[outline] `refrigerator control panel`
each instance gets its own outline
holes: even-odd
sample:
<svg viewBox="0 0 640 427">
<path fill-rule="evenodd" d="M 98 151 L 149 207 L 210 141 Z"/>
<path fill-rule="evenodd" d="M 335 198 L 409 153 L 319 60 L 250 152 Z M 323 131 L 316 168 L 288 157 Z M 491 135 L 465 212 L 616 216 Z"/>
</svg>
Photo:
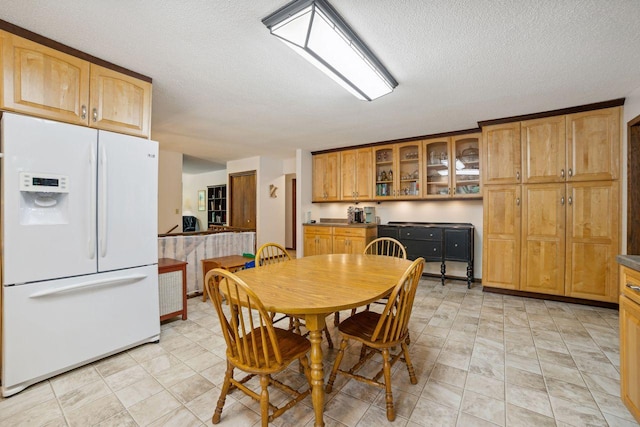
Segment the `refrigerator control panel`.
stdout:
<svg viewBox="0 0 640 427">
<path fill-rule="evenodd" d="M 49 174 L 24 172 L 20 172 L 20 191 L 33 192 L 60 193 L 68 193 L 68 176 Z"/>
</svg>

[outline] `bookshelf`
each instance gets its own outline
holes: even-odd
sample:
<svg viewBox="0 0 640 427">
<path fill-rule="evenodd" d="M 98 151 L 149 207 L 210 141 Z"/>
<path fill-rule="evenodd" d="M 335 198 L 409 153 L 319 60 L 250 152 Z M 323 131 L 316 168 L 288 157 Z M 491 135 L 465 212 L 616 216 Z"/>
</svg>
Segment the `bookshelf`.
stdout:
<svg viewBox="0 0 640 427">
<path fill-rule="evenodd" d="M 207 186 L 207 201 L 208 215 L 207 220 L 208 224 L 207 227 L 214 225 L 226 225 L 227 221 L 227 187 L 225 183 L 224 185 Z"/>
</svg>

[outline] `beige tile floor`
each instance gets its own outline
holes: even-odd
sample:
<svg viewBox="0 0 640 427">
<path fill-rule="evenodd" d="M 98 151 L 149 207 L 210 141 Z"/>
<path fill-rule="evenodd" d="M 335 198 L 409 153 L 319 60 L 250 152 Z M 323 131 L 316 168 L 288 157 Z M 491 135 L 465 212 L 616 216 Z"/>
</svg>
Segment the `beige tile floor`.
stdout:
<svg viewBox="0 0 640 427">
<path fill-rule="evenodd" d="M 411 322 L 411 354 L 419 381 L 417 385 L 410 385 L 404 364 L 394 366 L 393 385 L 397 417 L 394 426 L 638 426 L 619 398 L 618 311 L 608 309 L 483 293 L 479 285 L 468 290 L 463 282 L 453 281 L 442 287 L 438 281 L 421 280 Z M 213 307 L 196 297 L 189 300 L 189 321 L 176 320 L 163 324 L 160 344 L 144 345 L 37 384 L 17 395 L 0 401 L 0 426 L 194 426 L 211 425 L 211 416 L 218 398 L 225 367 L 223 342 Z M 325 422 L 327 426 L 370 426 L 387 425 L 383 391 L 338 377 L 334 390 L 326 399 Z M 258 405 L 237 391 L 229 396 L 219 426 L 259 426 Z M 279 426 L 314 425 L 311 404 L 309 397 L 274 423 Z M 295 365 L 286 373 L 288 380 L 302 381 Z M 335 356 L 336 350 L 325 352 L 328 367 Z M 335 343 L 339 339 L 331 318 L 330 326 Z M 271 396 L 277 401 L 281 396 L 274 391 Z"/>
</svg>

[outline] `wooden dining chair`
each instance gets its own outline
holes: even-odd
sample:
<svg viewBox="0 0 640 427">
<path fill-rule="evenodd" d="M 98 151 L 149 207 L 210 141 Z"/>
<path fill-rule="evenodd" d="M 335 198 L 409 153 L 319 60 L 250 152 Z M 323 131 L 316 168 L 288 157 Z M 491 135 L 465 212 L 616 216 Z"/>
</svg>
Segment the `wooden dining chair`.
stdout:
<svg viewBox="0 0 640 427">
<path fill-rule="evenodd" d="M 294 332 L 274 327 L 269 314 L 255 293 L 238 277 L 232 273 L 222 269 L 215 269 L 208 272 L 205 279 L 206 289 L 218 315 L 226 346 L 227 367 L 221 393 L 212 420 L 213 425 L 219 423 L 227 395 L 237 388 L 260 403 L 262 426 L 265 427 L 276 418 L 310 394 L 311 386 L 310 370 L 307 355 L 311 347 L 308 340 Z M 309 386 L 305 391 L 301 392 L 277 380 L 271 376 L 285 370 L 294 360 L 299 360 Z M 269 385 L 275 387 L 291 396 L 285 404 L 277 407 L 269 402 Z M 254 391 L 244 384 L 257 374 L 260 378 L 260 394 Z M 233 378 L 235 368 L 249 374 L 240 379 Z"/>
<path fill-rule="evenodd" d="M 338 327 L 342 340 L 326 388 L 326 393 L 331 393 L 337 373 L 380 388 L 385 389 L 387 419 L 392 422 L 395 418 L 395 412 L 392 393 L 391 380 L 391 368 L 399 360 L 405 362 L 411 383 L 416 385 L 417 379 L 410 359 L 406 340 L 409 334 L 408 325 L 412 310 L 416 291 L 424 266 L 424 258 L 418 258 L 407 269 L 389 296 L 388 302 L 382 312 L 364 311 L 356 314 L 341 322 Z M 363 345 L 359 360 L 349 370 L 341 370 L 340 365 L 350 339 L 359 342 Z M 382 353 L 382 369 L 370 378 L 357 373 L 375 353 Z M 392 349 L 400 347 L 397 353 L 391 354 Z"/>
<path fill-rule="evenodd" d="M 381 237 L 371 241 L 365 248 L 363 252 L 366 255 L 379 255 L 396 257 L 406 259 L 406 250 L 400 241 L 390 237 Z M 334 324 L 337 326 L 340 322 L 340 315 L 337 311 L 334 316 Z M 356 314 L 358 308 L 352 308 L 351 315 Z M 383 304 L 386 303 L 386 298 L 384 298 L 379 302 Z M 366 310 L 370 309 L 370 305 L 366 305 Z"/>
<path fill-rule="evenodd" d="M 406 259 L 406 250 L 400 241 L 390 237 L 381 237 L 371 241 L 364 249 L 364 254 L 391 256 Z"/>
<path fill-rule="evenodd" d="M 291 258 L 290 254 L 279 244 L 272 242 L 263 244 L 257 251 L 255 257 L 256 267 L 273 264 L 290 260 Z M 294 330 L 298 333 L 301 334 L 300 326 L 304 326 L 304 322 L 301 318 L 294 316 L 284 316 L 278 319 L 273 318 L 273 322 L 276 323 L 288 317 L 290 320 L 290 329 Z M 333 343 L 327 326 L 323 329 L 329 348 L 334 348 Z M 304 334 L 302 335 L 306 336 L 309 334 Z"/>
</svg>

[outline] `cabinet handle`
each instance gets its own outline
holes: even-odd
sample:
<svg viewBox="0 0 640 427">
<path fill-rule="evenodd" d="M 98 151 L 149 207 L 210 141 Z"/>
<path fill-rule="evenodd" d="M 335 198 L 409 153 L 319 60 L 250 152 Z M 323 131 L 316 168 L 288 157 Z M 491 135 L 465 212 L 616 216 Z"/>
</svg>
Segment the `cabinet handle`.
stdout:
<svg viewBox="0 0 640 427">
<path fill-rule="evenodd" d="M 456 192 L 456 187 L 453 187 L 453 194 L 457 193 Z"/>
<path fill-rule="evenodd" d="M 82 119 L 86 119 L 87 115 L 87 109 L 86 105 L 82 105 L 81 108 L 81 117 Z"/>
<path fill-rule="evenodd" d="M 561 205 L 564 205 L 565 203 L 565 198 L 563 195 L 561 198 Z"/>
<path fill-rule="evenodd" d="M 437 250 L 437 248 L 434 248 L 433 251 L 436 252 Z"/>
<path fill-rule="evenodd" d="M 640 286 L 629 284 L 631 283 L 627 283 L 626 286 L 628 288 L 637 292 L 640 292 Z"/>
<path fill-rule="evenodd" d="M 520 181 L 520 171 L 517 171 L 516 174 L 516 180 L 519 181 Z"/>
<path fill-rule="evenodd" d="M 516 205 L 519 206 L 520 204 L 520 198 L 516 198 Z"/>
<path fill-rule="evenodd" d="M 458 246 L 457 242 L 455 245 L 454 243 L 454 247 L 458 247 Z"/>
<path fill-rule="evenodd" d="M 569 168 L 568 172 L 568 176 L 571 177 L 573 176 L 573 173 L 571 168 Z"/>
<path fill-rule="evenodd" d="M 568 204 L 571 205 L 572 205 L 572 198 L 570 195 L 568 199 Z"/>
<path fill-rule="evenodd" d="M 561 177 L 563 178 L 565 177 L 565 173 L 564 169 L 561 169 Z"/>
<path fill-rule="evenodd" d="M 451 195 L 451 187 L 449 187 L 448 190 L 448 195 Z"/>
<path fill-rule="evenodd" d="M 93 122 L 97 122 L 98 117 L 98 113 L 97 108 L 93 108 L 92 112 L 93 118 Z"/>
</svg>

